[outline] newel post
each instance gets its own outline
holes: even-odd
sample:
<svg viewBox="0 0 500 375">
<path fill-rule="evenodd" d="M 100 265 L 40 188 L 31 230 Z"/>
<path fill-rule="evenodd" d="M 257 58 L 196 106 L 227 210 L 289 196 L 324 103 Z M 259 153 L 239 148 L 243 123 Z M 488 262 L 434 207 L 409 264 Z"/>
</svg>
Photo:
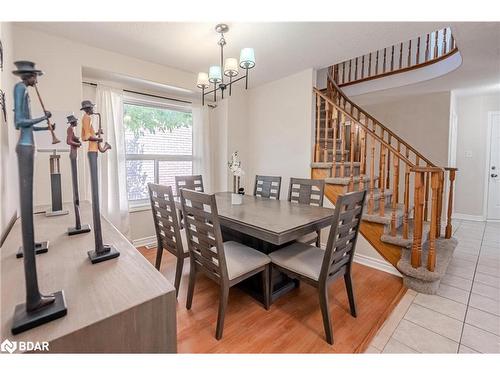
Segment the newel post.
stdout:
<svg viewBox="0 0 500 375">
<path fill-rule="evenodd" d="M 411 251 L 411 264 L 413 268 L 417 268 L 421 266 L 422 250 L 422 242 L 423 220 L 424 196 L 424 187 L 425 183 L 424 181 L 425 171 L 420 171 L 416 168 L 411 170 L 415 173 L 415 180 L 414 187 L 415 185 L 414 200 L 414 226 L 413 241 Z"/>
<path fill-rule="evenodd" d="M 440 172 L 431 172 L 431 190 L 432 188 L 431 218 L 429 236 L 429 242 L 427 264 L 427 269 L 432 272 L 435 270 L 436 258 L 435 246 L 435 242 L 437 231 L 437 226 L 440 226 L 439 219 L 439 200 L 441 180 L 441 176 L 443 172 L 439 171 Z"/>
<path fill-rule="evenodd" d="M 452 234 L 452 228 L 451 219 L 453 211 L 453 199 L 454 183 L 456 175 L 457 168 L 446 167 L 445 170 L 450 172 L 449 173 L 449 180 L 450 182 L 449 187 L 448 198 L 447 219 L 447 223 L 445 231 L 445 238 L 447 239 L 451 238 Z"/>
</svg>

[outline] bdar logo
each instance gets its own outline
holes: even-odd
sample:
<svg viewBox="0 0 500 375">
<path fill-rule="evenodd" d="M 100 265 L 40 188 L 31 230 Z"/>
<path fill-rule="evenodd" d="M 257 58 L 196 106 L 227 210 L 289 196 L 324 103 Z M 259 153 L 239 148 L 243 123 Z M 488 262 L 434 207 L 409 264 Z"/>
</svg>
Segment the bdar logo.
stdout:
<svg viewBox="0 0 500 375">
<path fill-rule="evenodd" d="M 16 342 L 12 342 L 8 339 L 5 339 L 0 346 L 0 351 L 4 352 L 8 352 L 12 354 L 16 349 L 17 348 L 17 344 Z"/>
</svg>

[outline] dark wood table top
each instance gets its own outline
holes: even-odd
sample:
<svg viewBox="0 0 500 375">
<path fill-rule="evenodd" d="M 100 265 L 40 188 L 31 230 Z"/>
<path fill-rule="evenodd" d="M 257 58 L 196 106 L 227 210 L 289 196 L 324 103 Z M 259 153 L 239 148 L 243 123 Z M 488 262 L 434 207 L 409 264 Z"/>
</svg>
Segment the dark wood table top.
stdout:
<svg viewBox="0 0 500 375">
<path fill-rule="evenodd" d="M 304 235 L 331 225 L 334 209 L 306 205 L 257 197 L 249 195 L 243 195 L 243 204 L 237 205 L 231 204 L 231 192 L 220 192 L 216 194 L 218 212 L 221 224 L 229 228 L 263 240 L 276 245 L 280 245 L 297 239 Z"/>
</svg>

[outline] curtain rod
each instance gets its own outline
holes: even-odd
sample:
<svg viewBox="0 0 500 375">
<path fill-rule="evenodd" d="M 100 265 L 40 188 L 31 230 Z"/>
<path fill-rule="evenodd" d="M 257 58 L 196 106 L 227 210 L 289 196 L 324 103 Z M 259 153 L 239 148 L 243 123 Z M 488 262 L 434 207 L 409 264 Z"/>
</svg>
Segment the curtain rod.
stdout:
<svg viewBox="0 0 500 375">
<path fill-rule="evenodd" d="M 136 91 L 131 90 L 123 89 L 124 92 L 136 94 L 150 97 L 168 100 L 185 103 L 189 104 L 193 103 L 190 101 L 161 96 L 157 95 L 144 93 Z M 88 82 L 84 81 L 81 83 L 96 87 L 97 85 L 96 83 Z"/>
</svg>

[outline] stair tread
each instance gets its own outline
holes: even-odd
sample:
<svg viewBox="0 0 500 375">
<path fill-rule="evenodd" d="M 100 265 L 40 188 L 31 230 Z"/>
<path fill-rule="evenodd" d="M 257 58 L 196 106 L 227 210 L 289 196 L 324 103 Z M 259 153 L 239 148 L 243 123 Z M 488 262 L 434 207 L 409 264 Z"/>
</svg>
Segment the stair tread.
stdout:
<svg viewBox="0 0 500 375">
<path fill-rule="evenodd" d="M 399 226 L 396 231 L 396 236 L 392 236 L 390 233 L 390 225 L 386 226 L 387 233 L 384 233 L 381 237 L 381 241 L 389 243 L 406 248 L 410 248 L 413 242 L 413 234 L 414 220 L 411 218 L 408 222 L 408 238 L 406 239 L 403 238 L 403 225 Z M 430 227 L 430 223 L 424 221 L 422 237 L 422 242 L 427 241 L 429 233 Z"/>
<path fill-rule="evenodd" d="M 311 168 L 329 168 L 327 169 L 333 168 L 334 163 L 332 162 L 312 162 L 311 164 Z M 358 167 L 360 166 L 360 162 L 353 162 L 353 166 Z M 340 167 L 342 163 L 343 162 L 335 162 L 336 167 Z M 344 162 L 344 166 L 350 166 L 350 162 L 346 161 L 348 162 Z"/>
<path fill-rule="evenodd" d="M 362 219 L 367 221 L 386 225 L 391 223 L 392 217 L 392 209 L 388 207 L 385 208 L 384 216 L 380 216 L 378 209 L 372 214 L 364 213 Z M 404 204 L 398 204 L 396 211 L 396 220 L 401 222 L 404 212 Z"/>
<path fill-rule="evenodd" d="M 329 184 L 340 185 L 349 185 L 350 183 L 350 176 L 346 176 L 348 177 L 333 177 L 325 178 L 325 183 Z M 354 177 L 354 183 L 357 183 L 362 179 L 365 183 L 370 181 L 370 177 L 365 175 L 366 176 L 361 176 L 357 175 L 355 176 Z M 378 176 L 374 176 L 374 180 L 378 180 Z"/>
</svg>

